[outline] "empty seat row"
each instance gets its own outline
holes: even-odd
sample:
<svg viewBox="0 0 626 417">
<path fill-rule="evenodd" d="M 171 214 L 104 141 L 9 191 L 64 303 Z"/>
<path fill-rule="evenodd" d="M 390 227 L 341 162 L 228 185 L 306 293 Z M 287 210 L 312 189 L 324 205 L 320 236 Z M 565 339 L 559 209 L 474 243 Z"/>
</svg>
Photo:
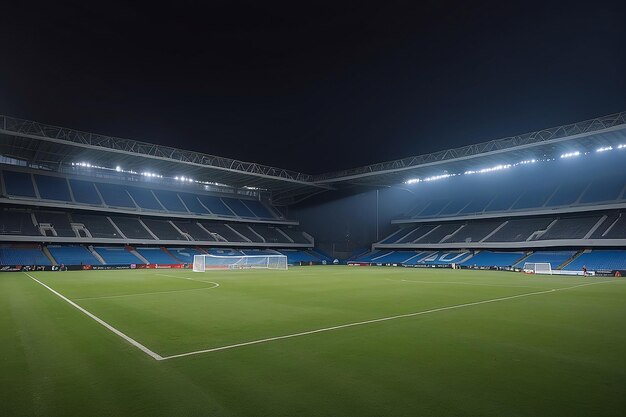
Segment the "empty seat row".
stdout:
<svg viewBox="0 0 626 417">
<path fill-rule="evenodd" d="M 175 213 L 188 213 L 234 217 L 276 219 L 276 215 L 260 201 L 228 197 L 153 189 L 130 185 L 96 182 L 74 179 L 67 179 L 63 177 L 5 170 L 1 173 L 5 184 L 4 194 L 9 197 L 19 197 L 89 205 L 101 206 L 144 211 L 167 211 Z"/>
</svg>

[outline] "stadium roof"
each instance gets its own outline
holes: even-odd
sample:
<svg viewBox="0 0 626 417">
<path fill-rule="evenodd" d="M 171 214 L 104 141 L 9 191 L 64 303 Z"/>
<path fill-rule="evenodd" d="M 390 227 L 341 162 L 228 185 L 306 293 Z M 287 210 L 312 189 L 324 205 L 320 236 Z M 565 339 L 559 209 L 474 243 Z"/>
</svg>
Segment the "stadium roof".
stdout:
<svg viewBox="0 0 626 417">
<path fill-rule="evenodd" d="M 119 166 L 140 172 L 147 170 L 168 175 L 182 175 L 203 181 L 221 183 L 234 187 L 256 187 L 270 191 L 275 204 L 288 204 L 330 189 L 351 185 L 386 186 L 402 183 L 412 178 L 424 178 L 450 173 L 458 173 L 538 158 L 557 157 L 565 153 L 594 151 L 601 147 L 615 147 L 626 144 L 626 111 L 581 122 L 457 148 L 315 176 L 289 170 L 137 141 L 84 132 L 0 115 L 0 155 L 27 161 L 30 165 L 44 164 L 49 167 L 59 167 L 79 161 L 88 161 L 93 165 L 113 167 Z"/>
</svg>

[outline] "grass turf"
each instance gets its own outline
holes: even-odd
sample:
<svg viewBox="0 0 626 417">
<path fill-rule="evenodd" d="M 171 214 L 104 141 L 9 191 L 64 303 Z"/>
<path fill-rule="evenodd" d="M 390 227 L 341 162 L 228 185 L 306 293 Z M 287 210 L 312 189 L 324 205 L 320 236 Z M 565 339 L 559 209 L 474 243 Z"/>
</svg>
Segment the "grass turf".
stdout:
<svg viewBox="0 0 626 417">
<path fill-rule="evenodd" d="M 198 274 L 188 271 L 102 271 L 30 274 L 163 357 L 361 321 L 591 283 L 609 282 L 385 321 L 158 362 L 77 310 L 23 273 L 0 274 L 0 414 L 10 416 L 193 416 L 198 415 L 223 416 L 417 416 L 624 416 L 626 412 L 626 280 L 525 275 L 512 273 L 392 268 L 357 268 L 328 266 L 294 268 L 288 271 L 229 271 Z"/>
</svg>

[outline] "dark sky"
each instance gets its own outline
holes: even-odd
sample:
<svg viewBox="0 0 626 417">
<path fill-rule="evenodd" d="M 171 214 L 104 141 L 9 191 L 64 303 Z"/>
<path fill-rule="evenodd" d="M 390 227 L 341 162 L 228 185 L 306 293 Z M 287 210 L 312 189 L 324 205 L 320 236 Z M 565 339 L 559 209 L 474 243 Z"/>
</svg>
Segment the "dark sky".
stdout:
<svg viewBox="0 0 626 417">
<path fill-rule="evenodd" d="M 49 2 L 45 7 L 17 1 L 3 4 L 0 19 L 0 113 L 83 130 L 175 146 L 312 173 L 335 170 L 444 149 L 626 110 L 626 12 L 622 2 L 541 3 L 416 1 L 400 2 L 293 2 L 287 3 L 220 1 L 204 2 L 177 1 L 164 8 L 148 2 L 143 7 L 113 2 Z"/>
</svg>

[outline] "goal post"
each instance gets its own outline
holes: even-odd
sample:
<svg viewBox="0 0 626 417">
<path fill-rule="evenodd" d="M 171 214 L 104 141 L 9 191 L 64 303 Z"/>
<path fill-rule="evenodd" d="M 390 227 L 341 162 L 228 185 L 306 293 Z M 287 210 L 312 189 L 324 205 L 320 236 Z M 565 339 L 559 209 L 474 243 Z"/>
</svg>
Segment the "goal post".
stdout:
<svg viewBox="0 0 626 417">
<path fill-rule="evenodd" d="M 524 272 L 529 272 L 537 274 L 552 274 L 552 270 L 551 265 L 550 263 L 532 263 L 526 262 L 523 267 Z"/>
<path fill-rule="evenodd" d="M 263 269 L 284 270 L 288 270 L 287 261 L 287 256 L 283 255 L 236 255 L 228 256 L 205 254 L 207 255 L 194 255 L 193 268 L 193 272 L 203 272 L 211 270 L 225 270 L 248 269 Z"/>
</svg>

